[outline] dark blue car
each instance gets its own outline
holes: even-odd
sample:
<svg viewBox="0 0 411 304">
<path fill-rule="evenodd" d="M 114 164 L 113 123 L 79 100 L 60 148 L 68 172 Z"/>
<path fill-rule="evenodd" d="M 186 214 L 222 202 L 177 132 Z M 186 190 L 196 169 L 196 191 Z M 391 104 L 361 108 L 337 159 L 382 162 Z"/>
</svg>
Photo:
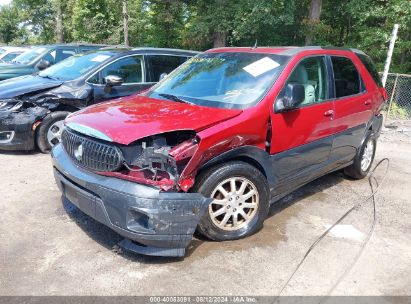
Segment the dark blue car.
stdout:
<svg viewBox="0 0 411 304">
<path fill-rule="evenodd" d="M 142 48 L 133 49 L 121 48 L 108 48 L 79 55 L 75 55 L 35 75 L 24 76 L 11 79 L 0 82 L 0 150 L 33 150 L 37 146 L 44 154 L 60 141 L 64 118 L 70 113 L 90 105 L 107 100 L 130 95 L 150 87 L 189 58 L 195 56 L 198 52 L 170 49 Z"/>
</svg>

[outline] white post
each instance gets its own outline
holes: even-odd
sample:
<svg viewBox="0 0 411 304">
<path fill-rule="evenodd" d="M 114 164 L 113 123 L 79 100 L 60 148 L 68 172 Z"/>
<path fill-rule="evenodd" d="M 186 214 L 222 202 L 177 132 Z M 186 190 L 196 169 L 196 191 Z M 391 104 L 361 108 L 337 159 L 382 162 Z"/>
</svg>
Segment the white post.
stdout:
<svg viewBox="0 0 411 304">
<path fill-rule="evenodd" d="M 399 26 L 399 24 L 395 24 L 391 35 L 389 47 L 387 57 L 385 64 L 382 80 L 383 86 L 385 87 L 388 74 L 391 62 L 393 52 L 396 39 L 397 39 L 397 35 Z"/>
</svg>

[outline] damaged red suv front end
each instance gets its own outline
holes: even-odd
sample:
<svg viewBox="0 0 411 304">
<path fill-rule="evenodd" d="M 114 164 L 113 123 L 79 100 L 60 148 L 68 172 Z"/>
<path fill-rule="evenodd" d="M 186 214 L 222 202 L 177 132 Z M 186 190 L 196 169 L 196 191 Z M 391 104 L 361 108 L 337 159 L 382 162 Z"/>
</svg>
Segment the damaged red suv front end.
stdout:
<svg viewBox="0 0 411 304">
<path fill-rule="evenodd" d="M 74 204 L 87 214 L 111 228 L 126 238 L 121 245 L 132 251 L 149 255 L 182 256 L 196 230 L 212 240 L 234 240 L 254 233 L 262 226 L 270 204 L 302 185 L 328 172 L 346 167 L 349 174 L 357 178 L 365 176 L 371 165 L 382 120 L 380 113 L 384 97 L 374 71 L 369 72 L 370 60 L 361 51 L 316 48 L 227 48 L 212 50 L 194 57 L 169 75 L 158 84 L 144 93 L 89 107 L 71 115 L 66 120 L 61 145 L 56 146 L 52 152 L 55 178 L 65 200 Z M 338 71 L 339 66 L 352 68 Z"/>
</svg>

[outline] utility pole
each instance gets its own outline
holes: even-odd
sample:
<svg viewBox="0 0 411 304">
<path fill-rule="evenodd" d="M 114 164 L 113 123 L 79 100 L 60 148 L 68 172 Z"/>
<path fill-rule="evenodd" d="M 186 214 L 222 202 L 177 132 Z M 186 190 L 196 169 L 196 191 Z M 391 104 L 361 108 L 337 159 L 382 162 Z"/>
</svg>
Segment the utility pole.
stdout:
<svg viewBox="0 0 411 304">
<path fill-rule="evenodd" d="M 123 22 L 124 40 L 124 44 L 127 48 L 129 45 L 129 22 L 128 5 L 127 0 L 123 0 Z"/>
<path fill-rule="evenodd" d="M 399 26 L 399 24 L 395 24 L 391 35 L 390 42 L 388 50 L 387 58 L 385 64 L 382 80 L 383 86 L 385 87 L 388 74 L 392 58 L 394 48 L 397 37 Z"/>
</svg>

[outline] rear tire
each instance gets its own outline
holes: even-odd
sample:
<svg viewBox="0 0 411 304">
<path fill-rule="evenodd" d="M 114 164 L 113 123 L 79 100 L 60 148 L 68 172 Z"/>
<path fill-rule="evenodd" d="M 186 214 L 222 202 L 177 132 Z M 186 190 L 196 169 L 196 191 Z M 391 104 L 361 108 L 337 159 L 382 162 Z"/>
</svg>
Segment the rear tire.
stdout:
<svg viewBox="0 0 411 304">
<path fill-rule="evenodd" d="M 37 146 L 42 153 L 49 153 L 53 147 L 61 141 L 61 135 L 64 119 L 71 113 L 69 112 L 58 111 L 60 112 L 55 112 L 51 113 L 44 118 L 42 122 L 38 128 L 36 135 L 36 140 Z"/>
<path fill-rule="evenodd" d="M 361 179 L 366 177 L 372 166 L 373 161 L 375 156 L 376 148 L 377 143 L 375 135 L 371 130 L 369 130 L 363 143 L 354 159 L 354 163 L 348 167 L 344 169 L 344 173 L 348 176 L 355 179 Z"/>
<path fill-rule="evenodd" d="M 269 208 L 269 192 L 266 177 L 256 168 L 247 163 L 238 161 L 235 161 L 210 168 L 199 176 L 194 191 L 201 193 L 205 196 L 215 198 L 209 206 L 199 223 L 198 232 L 211 240 L 220 241 L 240 239 L 255 233 L 262 227 L 263 223 L 267 216 Z"/>
</svg>

